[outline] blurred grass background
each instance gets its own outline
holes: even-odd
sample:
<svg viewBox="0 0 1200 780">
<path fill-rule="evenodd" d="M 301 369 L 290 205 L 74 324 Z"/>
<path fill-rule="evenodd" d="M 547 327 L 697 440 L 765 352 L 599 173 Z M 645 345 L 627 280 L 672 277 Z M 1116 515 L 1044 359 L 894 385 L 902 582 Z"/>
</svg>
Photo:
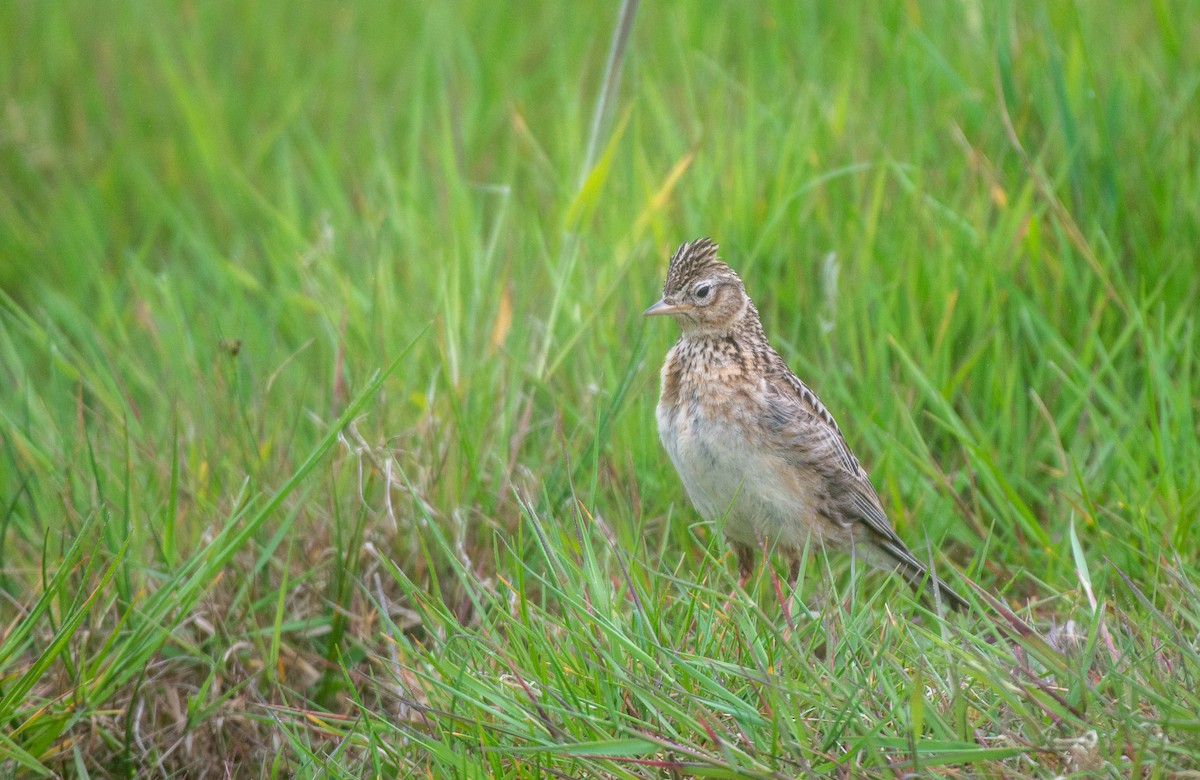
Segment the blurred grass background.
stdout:
<svg viewBox="0 0 1200 780">
<path fill-rule="evenodd" d="M 246 776 L 892 776 L 897 773 L 1159 776 L 1200 763 L 1197 519 L 1200 515 L 1198 244 L 1200 240 L 1200 18 L 1187 0 L 1141 3 L 644 4 L 638 11 L 592 169 L 582 169 L 616 5 L 119 3 L 8 3 L 0 7 L 0 362 L 0 767 L 7 774 Z M 837 415 L 907 542 L 980 584 L 1016 615 L 976 595 L 977 615 L 943 624 L 886 576 L 853 576 L 846 558 L 813 559 L 799 596 L 817 615 L 786 627 L 770 572 L 723 610 L 732 579 L 720 536 L 698 522 L 656 439 L 657 370 L 675 332 L 637 315 L 657 297 L 671 249 L 710 234 L 746 280 L 776 346 Z"/>
</svg>

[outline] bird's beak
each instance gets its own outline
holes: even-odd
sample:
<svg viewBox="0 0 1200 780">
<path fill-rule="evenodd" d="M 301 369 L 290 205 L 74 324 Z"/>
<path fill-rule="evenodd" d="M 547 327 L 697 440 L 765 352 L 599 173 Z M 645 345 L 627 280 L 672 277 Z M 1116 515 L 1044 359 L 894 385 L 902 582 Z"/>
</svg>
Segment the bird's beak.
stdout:
<svg viewBox="0 0 1200 780">
<path fill-rule="evenodd" d="M 665 298 L 660 300 L 648 308 L 643 312 L 643 316 L 648 316 L 669 315 L 692 308 L 690 305 L 674 304 L 668 303 Z"/>
</svg>

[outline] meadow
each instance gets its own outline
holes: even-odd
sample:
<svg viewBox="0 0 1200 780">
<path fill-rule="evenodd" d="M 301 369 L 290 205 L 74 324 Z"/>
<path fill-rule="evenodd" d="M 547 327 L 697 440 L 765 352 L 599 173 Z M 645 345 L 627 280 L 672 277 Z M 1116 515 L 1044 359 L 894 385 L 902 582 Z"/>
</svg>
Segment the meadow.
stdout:
<svg viewBox="0 0 1200 780">
<path fill-rule="evenodd" d="M 0 777 L 1186 777 L 1200 768 L 1200 17 L 1193 2 L 641 3 L 610 75 L 618 3 L 181 3 L 0 3 L 0 525 Z M 775 346 L 836 415 L 902 536 L 974 605 L 967 615 L 938 616 L 895 578 L 834 554 L 809 556 L 793 597 L 777 560 L 740 592 L 735 561 L 718 531 L 699 520 L 656 437 L 657 372 L 677 330 L 639 313 L 658 298 L 670 251 L 696 236 L 711 236 L 746 282 Z"/>
</svg>

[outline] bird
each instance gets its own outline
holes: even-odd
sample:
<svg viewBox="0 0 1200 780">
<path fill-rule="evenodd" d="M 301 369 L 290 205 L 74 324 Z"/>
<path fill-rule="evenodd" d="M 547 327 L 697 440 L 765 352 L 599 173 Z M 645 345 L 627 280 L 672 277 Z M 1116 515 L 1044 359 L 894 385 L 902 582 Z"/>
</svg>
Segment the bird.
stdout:
<svg viewBox="0 0 1200 780">
<path fill-rule="evenodd" d="M 914 555 L 894 530 L 866 471 L 851 450 L 836 421 L 817 396 L 791 369 L 767 340 L 758 312 L 738 274 L 720 259 L 717 244 L 707 237 L 682 243 L 670 258 L 661 299 L 643 312 L 644 316 L 670 316 L 681 330 L 661 369 L 661 389 L 656 415 L 660 439 L 695 509 L 709 523 L 720 523 L 737 557 L 741 588 L 751 579 L 757 549 L 778 552 L 790 562 L 789 583 L 794 590 L 804 552 L 811 546 L 844 550 L 876 567 L 897 572 L 940 610 L 939 602 L 965 611 L 969 604 Z"/>
</svg>

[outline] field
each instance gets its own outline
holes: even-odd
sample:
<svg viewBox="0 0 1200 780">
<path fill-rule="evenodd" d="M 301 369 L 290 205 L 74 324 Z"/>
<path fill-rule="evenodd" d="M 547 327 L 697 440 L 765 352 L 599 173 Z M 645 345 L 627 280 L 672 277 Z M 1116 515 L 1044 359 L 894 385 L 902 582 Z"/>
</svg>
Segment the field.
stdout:
<svg viewBox="0 0 1200 780">
<path fill-rule="evenodd" d="M 104 777 L 1187 777 L 1200 770 L 1200 19 L 1192 2 L 642 3 L 623 39 L 616 4 L 180 3 L 0 3 L 0 155 L 0 777 Z M 974 604 L 969 614 L 939 617 L 899 580 L 834 553 L 809 556 L 793 598 L 778 559 L 739 592 L 735 562 L 719 531 L 698 518 L 656 437 L 658 370 L 677 328 L 639 313 L 659 297 L 668 255 L 682 241 L 707 234 L 743 277 L 777 349 L 822 396 L 870 474 L 900 535 Z"/>
</svg>

